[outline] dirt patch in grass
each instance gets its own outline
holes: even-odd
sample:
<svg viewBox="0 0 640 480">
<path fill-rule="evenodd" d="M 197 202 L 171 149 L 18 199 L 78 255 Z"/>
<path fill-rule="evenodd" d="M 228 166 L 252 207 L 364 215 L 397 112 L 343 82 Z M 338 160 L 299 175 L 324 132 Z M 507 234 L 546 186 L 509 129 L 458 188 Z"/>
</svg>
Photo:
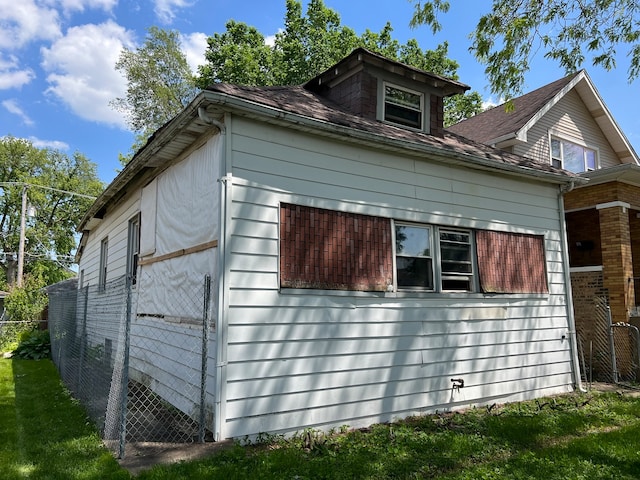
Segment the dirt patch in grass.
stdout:
<svg viewBox="0 0 640 480">
<path fill-rule="evenodd" d="M 219 452 L 224 449 L 229 448 L 235 443 L 231 440 L 227 440 L 219 442 L 193 443 L 140 442 L 127 443 L 125 447 L 125 458 L 118 461 L 121 467 L 125 468 L 130 474 L 135 475 L 156 465 L 160 464 L 165 465 L 185 461 L 191 461 L 201 459 Z"/>
</svg>

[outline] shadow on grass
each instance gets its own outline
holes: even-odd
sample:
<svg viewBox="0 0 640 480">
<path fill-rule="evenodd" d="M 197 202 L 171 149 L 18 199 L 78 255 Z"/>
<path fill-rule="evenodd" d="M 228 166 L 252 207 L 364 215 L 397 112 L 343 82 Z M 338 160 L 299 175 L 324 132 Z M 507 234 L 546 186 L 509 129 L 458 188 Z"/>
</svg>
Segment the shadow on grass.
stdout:
<svg viewBox="0 0 640 480">
<path fill-rule="evenodd" d="M 4 422 L 6 415 L 12 414 L 16 420 L 16 441 L 9 453 L 12 458 L 11 462 L 2 467 L 8 469 L 2 478 L 58 479 L 95 479 L 130 478 L 128 472 L 122 470 L 114 458 L 103 446 L 96 429 L 89 421 L 82 407 L 70 397 L 62 385 L 52 362 L 47 360 L 19 360 L 6 360 L 11 363 L 15 398 L 13 412 L 6 410 L 2 412 Z"/>
<path fill-rule="evenodd" d="M 144 479 L 218 478 L 381 479 L 425 478 L 470 479 L 640 479 L 640 400 L 613 395 L 592 397 L 576 395 L 549 401 L 545 404 L 534 401 L 497 408 L 490 412 L 485 409 L 472 410 L 462 414 L 435 415 L 412 418 L 396 424 L 384 424 L 331 437 L 314 434 L 261 446 L 247 448 L 239 447 L 211 458 L 188 464 L 158 467 L 139 476 Z"/>
</svg>

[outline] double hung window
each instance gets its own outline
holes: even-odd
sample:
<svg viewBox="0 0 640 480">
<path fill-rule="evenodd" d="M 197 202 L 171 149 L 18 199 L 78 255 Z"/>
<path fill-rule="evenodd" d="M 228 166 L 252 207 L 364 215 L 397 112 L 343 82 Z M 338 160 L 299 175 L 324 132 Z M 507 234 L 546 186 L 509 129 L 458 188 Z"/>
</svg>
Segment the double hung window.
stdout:
<svg viewBox="0 0 640 480">
<path fill-rule="evenodd" d="M 475 291 L 474 276 L 472 235 L 471 231 L 451 229 L 427 225 L 395 224 L 396 265 L 396 279 L 398 289 L 437 291 Z"/>
</svg>

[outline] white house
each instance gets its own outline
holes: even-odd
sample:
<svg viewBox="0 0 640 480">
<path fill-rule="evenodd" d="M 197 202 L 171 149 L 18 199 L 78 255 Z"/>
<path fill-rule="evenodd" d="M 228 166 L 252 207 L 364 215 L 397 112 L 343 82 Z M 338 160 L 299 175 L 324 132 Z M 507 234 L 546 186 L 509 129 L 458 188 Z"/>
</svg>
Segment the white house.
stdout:
<svg viewBox="0 0 640 480">
<path fill-rule="evenodd" d="M 469 140 L 443 130 L 443 97 L 464 92 L 467 86 L 359 49 L 302 87 L 243 87 L 217 83 L 204 91 L 180 114 L 156 132 L 89 210 L 78 229 L 83 233 L 79 257 L 83 283 L 96 285 L 127 273 L 134 275 L 140 296 L 133 321 L 149 330 L 166 328 L 171 318 L 191 315 L 175 308 L 186 289 L 198 288 L 205 273 L 214 277 L 209 394 L 213 412 L 210 428 L 217 439 L 347 425 L 355 427 L 426 412 L 525 399 L 574 390 L 580 383 L 574 335 L 562 197 L 562 190 L 581 179 L 563 170 Z M 131 359 L 142 372 L 151 360 Z"/>
</svg>

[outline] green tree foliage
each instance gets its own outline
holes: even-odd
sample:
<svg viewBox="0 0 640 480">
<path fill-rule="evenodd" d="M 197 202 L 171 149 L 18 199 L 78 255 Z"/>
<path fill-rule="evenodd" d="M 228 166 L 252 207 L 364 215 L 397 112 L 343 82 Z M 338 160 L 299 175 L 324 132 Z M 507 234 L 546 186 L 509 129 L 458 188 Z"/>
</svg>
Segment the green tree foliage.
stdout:
<svg viewBox="0 0 640 480">
<path fill-rule="evenodd" d="M 20 322 L 27 322 L 23 330 L 30 330 L 37 326 L 39 320 L 44 308 L 47 304 L 47 295 L 43 288 L 46 284 L 46 280 L 39 276 L 35 275 L 27 275 L 24 280 L 23 287 L 16 287 L 12 288 L 5 300 L 5 304 L 6 312 L 11 321 Z"/>
<path fill-rule="evenodd" d="M 536 0 L 494 0 L 491 11 L 481 16 L 471 37 L 471 50 L 479 61 L 485 65 L 492 92 L 504 98 L 510 98 L 523 92 L 524 73 L 528 71 L 534 55 L 541 49 L 545 57 L 556 61 L 569 73 L 577 71 L 589 57 L 593 66 L 601 66 L 608 70 L 615 68 L 620 48 L 631 61 L 627 73 L 630 82 L 640 75 L 640 4 L 635 0 L 587 0 L 574 2 L 561 0 L 540 1 Z M 440 30 L 438 15 L 448 12 L 450 2 L 443 0 L 430 1 L 414 0 L 415 8 L 412 25 L 427 25 L 434 31 Z"/>
<path fill-rule="evenodd" d="M 392 27 L 388 22 L 379 33 L 367 30 L 359 37 L 351 28 L 341 25 L 339 13 L 325 6 L 323 0 L 310 0 L 304 15 L 301 0 L 286 0 L 284 30 L 276 34 L 273 46 L 267 44 L 265 36 L 254 27 L 234 20 L 227 21 L 225 32 L 212 34 L 208 39 L 208 45 L 204 54 L 206 62 L 200 66 L 196 79 L 191 75 L 183 53 L 181 53 L 178 33 L 151 27 L 144 45 L 135 51 L 123 50 L 116 68 L 122 71 L 128 82 L 127 95 L 112 102 L 113 107 L 127 114 L 130 126 L 137 133 L 132 152 L 138 149 L 149 135 L 183 109 L 195 96 L 197 88 L 203 89 L 217 81 L 243 85 L 296 85 L 304 83 L 340 60 L 359 46 L 422 69 L 457 79 L 458 64 L 447 57 L 447 44 L 440 45 L 434 50 L 422 50 L 415 39 L 403 44 L 392 38 Z M 445 121 L 447 125 L 456 119 L 466 118 L 481 110 L 481 98 L 477 91 L 454 99 L 447 99 L 445 106 Z M 130 159 L 132 153 L 119 157 L 124 166 Z"/>
<path fill-rule="evenodd" d="M 35 208 L 35 217 L 27 217 L 25 233 L 25 254 L 24 271 L 40 278 L 48 285 L 66 277 L 66 266 L 71 264 L 76 245 L 75 228 L 92 202 L 91 198 L 65 193 L 70 192 L 95 197 L 101 193 L 103 185 L 98 179 L 96 165 L 78 152 L 70 156 L 55 150 L 37 148 L 29 141 L 12 137 L 2 137 L 0 141 L 0 265 L 9 286 L 15 281 L 19 244 L 23 189 L 27 189 L 27 203 Z"/>
<path fill-rule="evenodd" d="M 448 46 L 445 42 L 433 50 L 422 50 L 415 38 L 402 45 L 392 37 L 393 28 L 388 22 L 379 33 L 367 29 L 360 37 L 349 27 L 341 26 L 339 13 L 325 6 L 322 0 L 310 0 L 305 16 L 302 12 L 302 3 L 298 0 L 287 0 L 283 31 L 277 33 L 273 47 L 266 45 L 265 38 L 257 29 L 232 20 L 228 22 L 224 33 L 217 33 L 208 39 L 208 46 L 205 56 L 207 63 L 200 67 L 197 84 L 201 89 L 215 82 L 223 82 L 246 85 L 291 85 L 302 84 L 336 63 L 358 47 L 363 47 L 387 57 L 433 73 L 457 80 L 458 63 L 448 58 Z M 445 124 L 448 125 L 481 111 L 482 100 L 478 92 L 447 99 L 445 106 Z"/>
<path fill-rule="evenodd" d="M 196 84 L 201 88 L 205 87 L 214 81 L 221 79 L 229 83 L 248 85 L 268 85 L 273 84 L 272 62 L 272 52 L 270 47 L 266 45 L 264 36 L 255 28 L 233 20 L 229 20 L 226 25 L 226 31 L 222 33 L 216 33 L 207 39 L 208 47 L 205 53 L 206 64 L 199 67 L 199 77 Z"/>
<path fill-rule="evenodd" d="M 135 50 L 123 49 L 115 66 L 127 79 L 127 91 L 125 97 L 116 99 L 111 102 L 112 107 L 126 115 L 129 125 L 133 131 L 147 137 L 183 109 L 194 97 L 197 92 L 194 78 L 181 47 L 179 32 L 153 27 L 148 29 L 144 44 Z"/>
</svg>

